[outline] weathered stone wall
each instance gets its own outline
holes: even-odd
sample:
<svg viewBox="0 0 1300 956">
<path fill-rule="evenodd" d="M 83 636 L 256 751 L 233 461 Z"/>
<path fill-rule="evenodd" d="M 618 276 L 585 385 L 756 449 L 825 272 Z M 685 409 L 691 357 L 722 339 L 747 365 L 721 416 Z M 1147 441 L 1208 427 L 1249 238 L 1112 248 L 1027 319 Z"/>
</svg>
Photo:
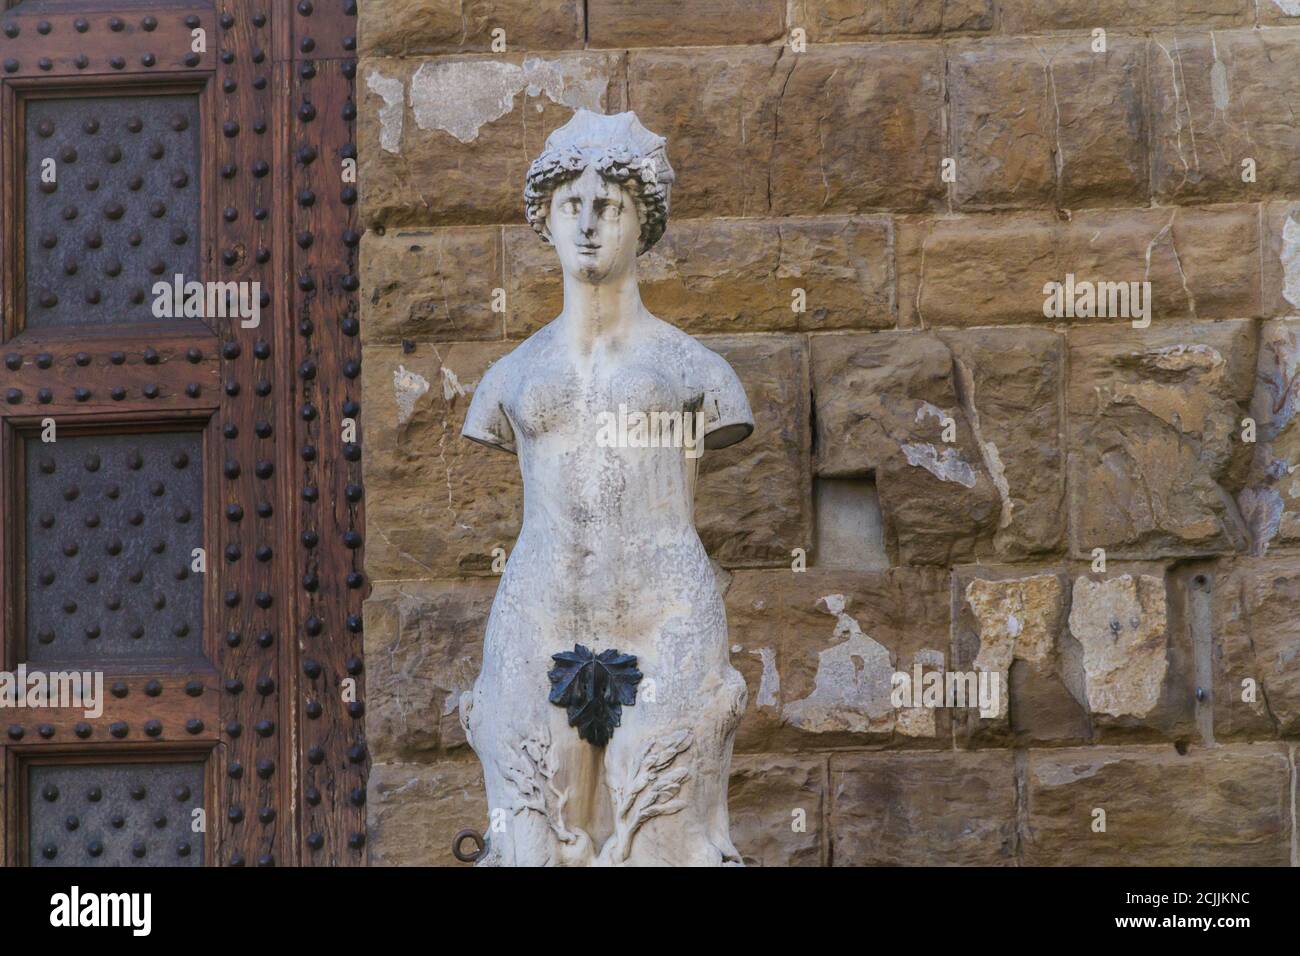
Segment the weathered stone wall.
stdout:
<svg viewBox="0 0 1300 956">
<path fill-rule="evenodd" d="M 368 569 L 374 588 L 365 617 L 373 861 L 447 864 L 452 833 L 487 821 L 478 767 L 456 719 L 457 695 L 472 683 L 495 584 L 493 550 L 511 548 L 522 514 L 516 461 L 458 437 L 469 398 L 486 367 L 558 312 L 561 285 L 555 256 L 522 221 L 525 167 L 574 107 L 635 111 L 667 139 L 679 178 L 667 237 L 641 261 L 647 306 L 724 354 L 746 384 L 758 426 L 751 440 L 706 459 L 697 517 L 726 592 L 735 664 L 750 683 L 731 796 L 734 839 L 752 863 L 1294 864 L 1296 764 L 1300 714 L 1300 397 L 1300 2 L 1272 0 L 364 0 L 360 76 Z M 890 675 L 914 669 L 997 673 L 1010 693 L 993 712 L 893 707 Z M 1096 282 L 1151 282 L 1151 327 L 1115 318 L 1045 319 L 1044 286 L 1070 275 Z"/>
</svg>

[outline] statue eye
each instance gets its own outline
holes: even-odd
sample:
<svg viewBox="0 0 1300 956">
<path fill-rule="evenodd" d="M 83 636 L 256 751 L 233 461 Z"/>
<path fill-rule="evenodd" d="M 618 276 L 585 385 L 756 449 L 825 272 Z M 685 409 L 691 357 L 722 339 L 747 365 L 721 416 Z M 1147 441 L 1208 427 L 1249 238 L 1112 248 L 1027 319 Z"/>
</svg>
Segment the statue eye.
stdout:
<svg viewBox="0 0 1300 956">
<path fill-rule="evenodd" d="M 609 221 L 615 221 L 620 217 L 622 209 L 622 205 L 617 203 L 611 203 L 603 207 L 601 211 L 602 218 Z"/>
<path fill-rule="evenodd" d="M 568 215 L 577 215 L 580 211 L 581 204 L 579 200 L 575 198 L 570 198 L 562 201 L 561 207 L 562 212 Z"/>
</svg>

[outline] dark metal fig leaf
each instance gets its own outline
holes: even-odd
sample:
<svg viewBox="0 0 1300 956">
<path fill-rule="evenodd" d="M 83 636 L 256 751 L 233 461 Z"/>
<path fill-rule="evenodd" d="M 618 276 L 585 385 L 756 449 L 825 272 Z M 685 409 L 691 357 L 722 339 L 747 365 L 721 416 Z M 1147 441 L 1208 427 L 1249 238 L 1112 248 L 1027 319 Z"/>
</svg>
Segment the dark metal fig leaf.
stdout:
<svg viewBox="0 0 1300 956">
<path fill-rule="evenodd" d="M 637 658 L 610 648 L 595 656 L 585 645 L 576 644 L 573 651 L 566 651 L 551 655 L 556 665 L 548 674 L 552 689 L 548 697 L 551 703 L 566 708 L 569 724 L 578 730 L 580 738 L 596 746 L 605 746 L 621 722 L 621 707 L 635 705 L 637 686 L 643 675 L 636 669 Z"/>
</svg>

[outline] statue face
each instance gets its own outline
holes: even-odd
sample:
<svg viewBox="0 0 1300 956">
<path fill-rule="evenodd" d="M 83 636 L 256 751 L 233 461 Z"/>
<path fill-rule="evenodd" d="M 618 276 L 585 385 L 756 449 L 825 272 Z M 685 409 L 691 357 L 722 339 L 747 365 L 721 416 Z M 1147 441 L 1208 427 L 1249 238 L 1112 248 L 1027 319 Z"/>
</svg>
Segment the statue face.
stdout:
<svg viewBox="0 0 1300 956">
<path fill-rule="evenodd" d="M 637 205 L 631 191 L 619 184 L 603 179 L 594 167 L 588 166 L 581 175 L 564 183 L 553 192 L 547 224 L 551 240 L 556 248 L 565 274 L 595 285 L 623 276 L 634 268 L 641 229 Z"/>
</svg>

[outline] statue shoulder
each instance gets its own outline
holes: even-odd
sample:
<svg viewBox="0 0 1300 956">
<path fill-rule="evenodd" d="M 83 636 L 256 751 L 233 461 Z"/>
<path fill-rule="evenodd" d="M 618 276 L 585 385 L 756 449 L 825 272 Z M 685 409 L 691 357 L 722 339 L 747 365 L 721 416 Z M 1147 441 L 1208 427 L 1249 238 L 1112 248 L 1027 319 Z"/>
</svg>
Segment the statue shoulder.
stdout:
<svg viewBox="0 0 1300 956">
<path fill-rule="evenodd" d="M 723 392 L 739 392 L 743 398 L 744 389 L 735 371 L 723 355 L 686 333 L 674 329 L 677 340 L 676 344 L 683 359 L 681 366 L 691 385 L 706 391 Z"/>
<path fill-rule="evenodd" d="M 705 423 L 706 447 L 712 449 L 725 447 L 743 440 L 754 430 L 754 421 L 744 386 L 735 370 L 723 355 L 692 339 L 697 352 L 693 357 L 698 386 L 702 392 Z"/>
<path fill-rule="evenodd" d="M 655 349 L 659 357 L 682 371 L 692 384 L 705 384 L 734 375 L 730 365 L 724 357 L 688 333 L 667 322 L 655 318 L 659 326 Z"/>
<path fill-rule="evenodd" d="M 515 434 L 505 407 L 516 378 L 521 345 L 489 365 L 474 387 L 470 403 L 461 432 L 463 436 L 484 445 L 512 453 L 516 452 Z"/>
<path fill-rule="evenodd" d="M 493 361 L 485 371 L 477 388 L 492 392 L 506 392 L 523 377 L 527 376 L 529 371 L 545 350 L 550 337 L 547 325 L 520 342 L 510 351 Z"/>
</svg>

